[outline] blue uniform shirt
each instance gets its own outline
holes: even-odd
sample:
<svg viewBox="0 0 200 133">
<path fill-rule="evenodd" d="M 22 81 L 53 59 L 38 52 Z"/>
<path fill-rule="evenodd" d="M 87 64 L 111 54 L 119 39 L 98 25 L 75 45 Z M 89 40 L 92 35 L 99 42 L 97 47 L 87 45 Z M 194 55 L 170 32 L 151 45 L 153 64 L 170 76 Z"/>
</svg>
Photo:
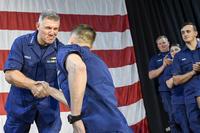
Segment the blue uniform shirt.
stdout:
<svg viewBox="0 0 200 133">
<path fill-rule="evenodd" d="M 4 71 L 11 70 L 18 70 L 22 72 L 27 77 L 37 81 L 45 81 L 49 83 L 49 85 L 58 88 L 57 78 L 56 65 L 56 52 L 58 48 L 62 44 L 57 40 L 47 48 L 43 55 L 42 54 L 41 49 L 38 43 L 36 38 L 37 36 L 37 32 L 21 36 L 16 39 L 13 44 L 7 60 L 4 67 Z M 31 91 L 27 89 L 23 89 L 12 85 L 7 99 L 6 106 L 6 110 L 8 115 L 12 115 L 21 119 L 29 123 L 31 123 L 34 121 L 37 109 L 43 117 L 44 115 L 44 120 L 48 123 L 53 122 L 56 117 L 60 117 L 59 114 L 59 105 L 57 101 L 51 97 L 48 97 L 40 99 L 36 98 L 32 95 Z"/>
<path fill-rule="evenodd" d="M 87 68 L 87 82 L 82 108 L 82 119 L 86 128 L 86 133 L 100 133 L 115 132 L 128 133 L 133 132 L 129 128 L 124 117 L 118 109 L 117 106 L 117 102 L 115 97 L 113 81 L 110 73 L 105 63 L 99 58 L 94 54 L 86 47 L 81 47 L 77 45 L 73 44 L 74 45 L 68 45 L 63 47 L 59 49 L 57 56 L 58 62 L 58 72 L 59 86 L 63 91 L 66 98 L 70 105 L 70 96 L 68 84 L 67 72 L 65 69 L 65 61 L 68 55 L 72 53 L 77 53 L 81 57 L 85 64 Z"/>
<path fill-rule="evenodd" d="M 149 64 L 149 71 L 157 69 L 162 66 L 163 62 L 163 58 L 168 54 L 169 56 L 169 52 L 162 52 L 152 57 Z M 158 77 L 159 87 L 159 91 L 169 91 L 169 90 L 166 85 L 164 81 L 163 73 Z M 170 55 L 169 58 L 171 58 Z"/>
<path fill-rule="evenodd" d="M 178 85 L 180 86 L 175 86 L 172 88 L 171 89 L 169 88 L 167 89 L 171 90 L 172 95 L 171 96 L 172 104 L 184 104 L 184 89 L 183 85 Z M 171 77 L 172 79 L 173 73 L 173 66 L 172 64 L 170 65 L 165 68 L 164 75 L 164 80 L 166 84 L 166 81 L 170 79 Z"/>
<path fill-rule="evenodd" d="M 192 65 L 195 63 L 200 61 L 200 41 L 199 43 L 198 41 L 196 50 L 192 50 L 192 51 L 185 46 L 179 53 L 177 53 L 174 59 L 173 66 L 173 71 L 174 75 L 181 75 L 186 73 L 192 71 Z M 184 84 L 184 91 L 185 99 L 186 103 L 195 103 L 196 101 L 195 99 L 196 93 L 199 89 L 200 91 L 200 79 L 199 75 L 194 75 L 189 81 Z"/>
</svg>

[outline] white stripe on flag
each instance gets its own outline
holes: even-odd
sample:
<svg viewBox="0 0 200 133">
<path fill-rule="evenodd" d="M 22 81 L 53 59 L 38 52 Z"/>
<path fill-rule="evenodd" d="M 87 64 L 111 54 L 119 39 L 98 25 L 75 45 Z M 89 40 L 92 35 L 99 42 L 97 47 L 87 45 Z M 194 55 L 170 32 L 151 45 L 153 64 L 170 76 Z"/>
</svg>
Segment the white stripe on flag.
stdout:
<svg viewBox="0 0 200 133">
<path fill-rule="evenodd" d="M 107 50 L 122 49 L 128 47 L 132 47 L 133 45 L 132 39 L 130 34 L 130 30 L 127 30 L 123 32 L 97 32 L 97 37 L 94 43 L 94 48 L 92 49 L 99 50 Z M 4 44 L 2 45 L 0 45 L 0 49 L 4 50 L 8 50 L 10 49 L 13 42 L 15 38 L 16 38 L 21 35 L 33 32 L 35 31 L 29 31 L 11 30 L 0 30 L 0 41 L 1 39 Z M 70 32 L 59 32 L 58 37 L 59 38 L 61 42 L 66 43 L 70 35 Z"/>
<path fill-rule="evenodd" d="M 134 64 L 121 67 L 115 68 L 109 68 L 110 71 L 114 82 L 115 87 L 119 87 L 126 86 L 130 85 L 139 81 L 138 73 L 137 68 L 137 66 L 135 62 Z"/>
<path fill-rule="evenodd" d="M 131 85 L 134 83 L 138 82 L 139 80 L 137 68 L 137 66 L 134 62 L 134 64 L 121 67 L 115 68 L 109 68 L 110 71 L 114 82 L 115 87 L 119 87 Z M 9 85 L 5 79 L 5 76 L 3 71 L 0 71 L 0 79 L 3 79 L 1 80 L 0 80 L 1 90 L 0 88 L 0 93 L 3 92 L 9 92 L 10 88 L 10 83 Z"/>
<path fill-rule="evenodd" d="M 146 114 L 144 106 L 143 99 L 140 99 L 139 101 L 130 105 L 126 106 L 119 107 L 119 109 L 123 114 L 125 117 L 127 121 L 129 126 L 132 125 L 134 125 L 142 120 L 146 117 Z"/>
<path fill-rule="evenodd" d="M 11 85 L 9 84 L 8 83 L 5 79 L 5 75 L 3 71 L 0 71 L 0 80 L 1 78 L 0 83 L 0 93 L 4 92 L 2 93 L 6 92 L 9 92 L 10 88 Z"/>
<path fill-rule="evenodd" d="M 45 9 L 52 9 L 62 14 L 79 14 L 79 15 L 83 14 L 92 15 L 92 14 L 99 15 L 117 15 L 115 14 L 122 15 L 127 14 L 126 8 L 124 0 L 114 0 L 58 0 L 60 1 L 56 0 L 1 0 L 0 5 L 0 11 L 5 11 L 24 12 L 40 12 Z M 101 7 L 103 8 L 98 8 Z"/>
</svg>

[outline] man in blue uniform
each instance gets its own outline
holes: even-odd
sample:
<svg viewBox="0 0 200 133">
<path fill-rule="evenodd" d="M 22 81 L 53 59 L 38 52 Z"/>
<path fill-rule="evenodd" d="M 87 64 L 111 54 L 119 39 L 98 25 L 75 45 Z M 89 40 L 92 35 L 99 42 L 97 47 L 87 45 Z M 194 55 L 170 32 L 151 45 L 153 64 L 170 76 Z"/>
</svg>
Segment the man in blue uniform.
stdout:
<svg viewBox="0 0 200 133">
<path fill-rule="evenodd" d="M 5 77 L 7 81 L 11 84 L 10 90 L 5 107 L 7 112 L 7 119 L 4 128 L 5 133 L 28 133 L 31 125 L 35 120 L 39 133 L 59 133 L 61 126 L 61 121 L 60 116 L 59 105 L 57 101 L 48 95 L 45 85 L 39 84 L 36 82 L 41 81 L 48 82 L 49 85 L 58 88 L 56 66 L 56 52 L 59 46 L 62 45 L 56 38 L 59 29 L 60 23 L 60 18 L 54 11 L 50 10 L 46 10 L 40 14 L 39 19 L 36 25 L 37 31 L 33 33 L 20 36 L 21 37 L 16 38 L 13 44 L 7 60 L 4 67 Z"/>
<path fill-rule="evenodd" d="M 122 113 L 118 110 L 114 90 L 115 90 L 112 78 L 107 66 L 102 60 L 90 51 L 90 50 L 95 39 L 96 34 L 94 30 L 90 26 L 86 25 L 78 25 L 72 32 L 69 41 L 69 45 L 60 48 L 57 55 L 58 71 L 59 86 L 62 90 L 68 103 L 72 113 L 68 117 L 68 121 L 73 124 L 74 132 L 77 133 L 81 132 L 82 133 L 86 132 L 89 133 L 129 133 L 133 132 L 128 126 L 126 121 Z"/>
<path fill-rule="evenodd" d="M 184 94 L 186 107 L 187 115 L 189 120 L 189 124 L 191 129 L 194 133 L 199 133 L 200 131 L 200 111 L 197 105 L 196 98 L 196 93 L 200 88 L 200 82 L 199 78 L 200 66 L 199 67 L 200 59 L 200 42 L 197 41 L 197 31 L 196 26 L 192 23 L 189 22 L 184 24 L 181 30 L 182 39 L 183 39 L 186 45 L 182 50 L 181 52 L 177 53 L 177 54 L 174 59 L 173 65 L 174 71 L 174 75 L 173 80 L 175 85 L 178 85 L 183 84 L 184 86 Z"/>
<path fill-rule="evenodd" d="M 172 110 L 172 114 L 177 126 L 176 126 L 177 131 L 181 133 L 189 133 L 191 132 L 189 126 L 188 118 L 187 117 L 185 104 L 184 99 L 184 89 L 183 85 L 181 85 L 175 86 L 173 82 L 173 66 L 172 64 L 168 66 L 167 66 L 164 71 L 164 80 L 166 83 L 169 90 L 171 90 L 171 96 Z M 176 54 L 181 50 L 179 44 L 171 44 L 170 50 L 170 54 L 172 58 L 173 59 Z"/>
<path fill-rule="evenodd" d="M 172 133 L 177 131 L 176 130 L 175 123 L 172 115 L 171 98 L 171 94 L 165 83 L 163 73 L 166 67 L 172 63 L 172 61 L 169 52 L 169 47 L 170 45 L 168 40 L 166 36 L 159 36 L 156 40 L 157 46 L 160 52 L 161 53 L 159 53 L 151 58 L 149 65 L 149 78 L 152 79 L 158 78 L 159 84 L 159 89 L 158 89 L 160 97 L 161 97 L 163 107 L 165 111 L 166 112 L 168 113 L 170 129 Z"/>
</svg>

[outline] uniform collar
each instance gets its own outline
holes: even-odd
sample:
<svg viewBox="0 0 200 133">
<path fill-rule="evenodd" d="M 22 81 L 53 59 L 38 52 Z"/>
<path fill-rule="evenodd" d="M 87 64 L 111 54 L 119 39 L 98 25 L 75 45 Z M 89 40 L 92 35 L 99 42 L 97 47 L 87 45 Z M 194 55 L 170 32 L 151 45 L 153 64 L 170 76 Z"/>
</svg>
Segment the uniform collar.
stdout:
<svg viewBox="0 0 200 133">
<path fill-rule="evenodd" d="M 183 51 L 188 50 L 190 50 L 186 45 L 185 43 L 185 45 L 182 49 Z M 200 41 L 197 41 L 197 44 L 196 49 L 200 49 Z"/>
<path fill-rule="evenodd" d="M 30 39 L 29 45 L 33 45 L 39 43 L 37 41 L 37 37 L 38 31 L 36 31 L 32 34 L 31 39 L 31 41 Z"/>
<path fill-rule="evenodd" d="M 30 41 L 28 45 L 31 46 L 36 55 L 38 55 L 40 58 L 41 54 L 39 44 L 37 40 L 37 37 L 38 31 L 35 31 L 32 35 Z M 58 48 L 57 44 L 58 40 L 56 37 L 56 39 L 51 45 L 50 43 L 47 49 L 47 50 L 43 56 L 44 56 L 44 57 L 49 55 L 50 54 L 55 51 L 57 51 L 57 46 Z"/>
<path fill-rule="evenodd" d="M 165 52 L 160 52 L 159 55 L 165 55 L 169 53 L 169 51 Z"/>
</svg>

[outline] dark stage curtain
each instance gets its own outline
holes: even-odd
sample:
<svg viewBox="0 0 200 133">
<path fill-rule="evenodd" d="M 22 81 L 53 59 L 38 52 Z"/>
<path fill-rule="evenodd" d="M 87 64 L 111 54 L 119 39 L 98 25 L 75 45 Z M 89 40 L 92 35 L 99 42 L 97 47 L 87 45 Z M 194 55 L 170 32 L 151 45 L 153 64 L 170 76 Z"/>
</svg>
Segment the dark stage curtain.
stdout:
<svg viewBox="0 0 200 133">
<path fill-rule="evenodd" d="M 166 113 L 164 113 L 157 91 L 158 85 L 155 81 L 148 79 L 148 63 L 151 57 L 158 52 L 157 51 L 155 40 L 159 35 L 166 35 L 171 43 L 176 43 L 183 44 L 181 37 L 180 32 L 181 25 L 185 22 L 190 21 L 196 24 L 198 30 L 200 33 L 200 0 L 126 0 L 128 14 L 131 32 L 134 44 L 136 55 L 137 62 L 142 89 L 143 96 L 146 110 L 147 114 L 148 122 L 151 133 L 161 133 L 166 132 L 165 128 L 169 126 L 167 124 Z"/>
</svg>

